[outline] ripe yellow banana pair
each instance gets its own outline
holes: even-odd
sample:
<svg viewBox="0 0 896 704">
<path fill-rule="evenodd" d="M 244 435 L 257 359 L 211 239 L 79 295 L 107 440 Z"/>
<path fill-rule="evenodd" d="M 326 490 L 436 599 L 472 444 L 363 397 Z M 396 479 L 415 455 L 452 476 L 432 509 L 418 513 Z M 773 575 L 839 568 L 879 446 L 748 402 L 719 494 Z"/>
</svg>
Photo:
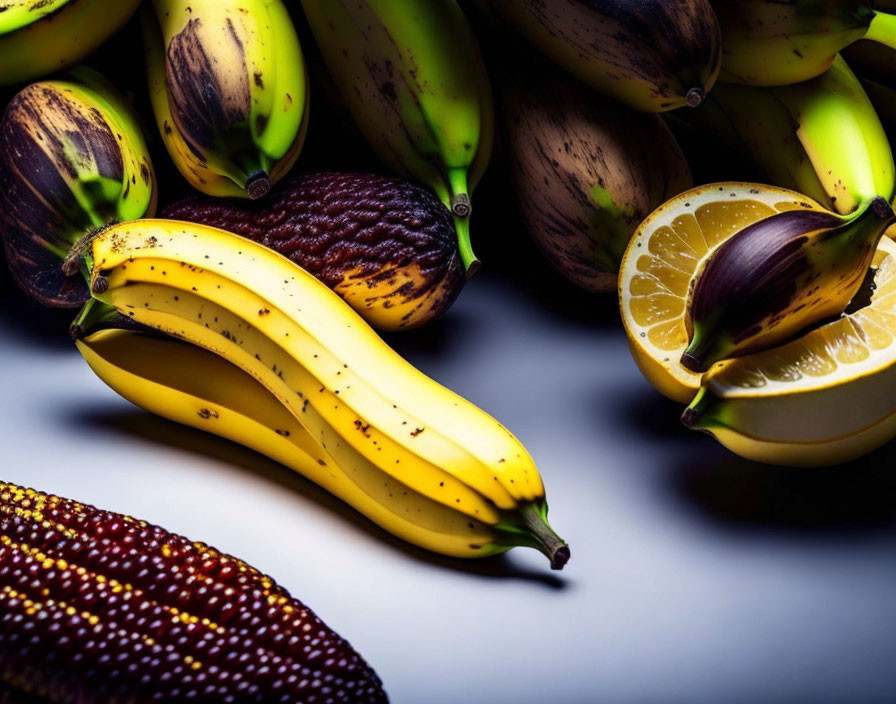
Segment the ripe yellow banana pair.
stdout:
<svg viewBox="0 0 896 704">
<path fill-rule="evenodd" d="M 295 29 L 282 0 L 153 0 L 144 7 L 142 22 L 146 54 L 146 67 L 154 114 L 163 142 L 179 170 L 192 186 L 208 195 L 260 198 L 294 165 L 304 141 L 308 119 L 306 68 Z"/>
<path fill-rule="evenodd" d="M 191 343 L 226 360 L 226 367 L 192 351 L 184 358 L 199 360 L 185 376 L 158 360 L 171 358 L 158 341 L 146 342 L 159 352 L 140 352 L 146 364 L 127 373 L 156 383 L 156 392 L 140 392 L 112 368 L 128 367 L 131 352 L 117 354 L 117 361 L 96 362 L 104 353 L 93 336 L 82 344 L 98 373 L 139 403 L 182 421 L 193 412 L 174 409 L 170 399 L 201 398 L 210 414 L 251 418 L 268 431 L 247 439 L 248 430 L 228 430 L 224 433 L 302 471 L 391 531 L 416 544 L 451 556 L 486 556 L 518 544 L 538 547 L 558 569 L 570 557 L 567 545 L 549 528 L 542 481 L 528 453 L 510 432 L 473 405 L 424 376 L 391 350 L 343 300 L 311 275 L 264 246 L 214 228 L 174 221 L 146 220 L 110 227 L 95 237 L 87 253 L 94 296 L 129 319 Z M 159 391 L 160 374 L 167 374 L 160 384 L 178 393 Z"/>
</svg>

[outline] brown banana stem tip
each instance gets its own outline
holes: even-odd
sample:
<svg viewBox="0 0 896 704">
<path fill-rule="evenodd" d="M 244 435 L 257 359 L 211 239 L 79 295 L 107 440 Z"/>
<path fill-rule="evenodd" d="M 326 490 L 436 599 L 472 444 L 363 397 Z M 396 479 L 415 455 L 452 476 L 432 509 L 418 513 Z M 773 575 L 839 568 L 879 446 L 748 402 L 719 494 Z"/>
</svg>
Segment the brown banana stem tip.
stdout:
<svg viewBox="0 0 896 704">
<path fill-rule="evenodd" d="M 680 417 L 681 422 L 686 428 L 692 429 L 697 422 L 699 415 L 697 411 L 692 408 L 686 408 L 682 413 Z"/>
<path fill-rule="evenodd" d="M 272 185 L 268 173 L 264 169 L 254 173 L 248 177 L 245 187 L 250 199 L 255 200 L 264 196 L 270 191 Z"/>
<path fill-rule="evenodd" d="M 707 370 L 702 360 L 700 360 L 686 352 L 681 355 L 680 363 L 687 370 L 697 374 L 703 373 Z"/>
<path fill-rule="evenodd" d="M 691 87 L 686 94 L 686 101 L 688 105 L 693 108 L 697 107 L 705 100 L 705 93 L 703 89 L 699 87 Z"/>
<path fill-rule="evenodd" d="M 452 196 L 450 201 L 452 213 L 459 217 L 469 217 L 472 209 L 469 195 L 465 193 L 462 193 Z"/>
</svg>

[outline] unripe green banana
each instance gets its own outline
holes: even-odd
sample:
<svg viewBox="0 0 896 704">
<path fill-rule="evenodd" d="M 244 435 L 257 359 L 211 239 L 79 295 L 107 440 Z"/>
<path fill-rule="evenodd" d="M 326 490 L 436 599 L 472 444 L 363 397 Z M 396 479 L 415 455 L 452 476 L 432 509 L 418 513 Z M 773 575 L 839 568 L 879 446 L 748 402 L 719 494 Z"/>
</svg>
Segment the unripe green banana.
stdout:
<svg viewBox="0 0 896 704">
<path fill-rule="evenodd" d="M 702 373 L 719 360 L 745 355 L 777 345 L 813 325 L 842 313 L 861 285 L 883 232 L 896 218 L 887 200 L 876 196 L 848 217 L 821 211 L 796 210 L 775 214 L 743 229 L 714 250 L 699 266 L 689 293 L 685 319 L 690 342 L 681 357 L 682 366 L 695 373 Z"/>
<path fill-rule="evenodd" d="M 720 83 L 709 97 L 705 106 L 685 116 L 701 129 L 729 143 L 736 139 L 735 151 L 749 155 L 772 184 L 802 192 L 830 209 L 843 214 L 851 213 L 861 204 L 878 195 L 892 200 L 896 191 L 896 171 L 889 142 L 874 107 L 859 82 L 842 57 L 838 57 L 824 74 L 804 83 L 774 88 L 758 88 Z"/>
<path fill-rule="evenodd" d="M 478 5 L 511 26 L 547 57 L 592 87 L 636 109 L 649 112 L 667 111 L 687 105 L 698 106 L 716 80 L 721 60 L 721 33 L 709 0 L 590 0 L 477 0 Z"/>
<path fill-rule="evenodd" d="M 282 0 L 153 0 L 142 16 L 148 78 L 154 113 L 163 141 L 178 168 L 191 185 L 209 195 L 260 198 L 294 165 L 305 138 L 308 117 L 306 69 L 295 29 Z"/>
<path fill-rule="evenodd" d="M 878 43 L 864 41 L 855 43 L 842 53 L 859 78 L 888 135 L 893 139 L 896 135 L 896 50 Z"/>
<path fill-rule="evenodd" d="M 469 238 L 470 194 L 489 162 L 493 139 L 493 112 L 491 91 L 479 46 L 456 0 L 302 0 L 302 4 L 329 71 L 358 127 L 387 166 L 398 174 L 426 183 L 454 213 L 461 258 L 469 276 L 478 266 Z"/>
<path fill-rule="evenodd" d="M 778 0 L 714 0 L 713 5 L 722 29 L 723 58 L 720 80 L 759 86 L 780 86 L 810 80 L 826 71 L 841 50 L 862 37 L 896 47 L 896 17 L 883 12 L 876 12 L 870 0 L 791 0 L 785 3 Z"/>
<path fill-rule="evenodd" d="M 0 84 L 12 84 L 26 81 L 70 67 L 91 53 L 125 24 L 138 7 L 140 0 L 42 0 L 6 0 L 0 4 Z"/>
<path fill-rule="evenodd" d="M 9 265 L 20 286 L 47 306 L 74 307 L 90 298 L 83 277 L 62 264 L 86 234 L 114 222 L 153 216 L 158 194 L 153 169 L 137 117 L 125 100 L 101 75 L 84 67 L 77 67 L 64 79 L 34 83 L 21 90 L 9 103 L 0 123 L 0 224 Z"/>
</svg>

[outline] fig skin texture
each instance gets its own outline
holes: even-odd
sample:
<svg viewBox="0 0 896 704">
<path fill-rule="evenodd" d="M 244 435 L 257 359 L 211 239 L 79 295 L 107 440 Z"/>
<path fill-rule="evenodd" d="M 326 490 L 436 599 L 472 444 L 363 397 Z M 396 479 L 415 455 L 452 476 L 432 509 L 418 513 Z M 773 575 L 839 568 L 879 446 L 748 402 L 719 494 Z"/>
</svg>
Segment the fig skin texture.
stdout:
<svg viewBox="0 0 896 704">
<path fill-rule="evenodd" d="M 161 216 L 219 227 L 265 245 L 294 261 L 335 291 L 374 327 L 382 332 L 416 328 L 443 313 L 455 300 L 465 282 L 452 217 L 447 208 L 429 191 L 398 179 L 370 174 L 344 173 L 319 173 L 292 177 L 277 185 L 261 202 L 196 196 L 187 198 L 165 208 Z"/>
</svg>

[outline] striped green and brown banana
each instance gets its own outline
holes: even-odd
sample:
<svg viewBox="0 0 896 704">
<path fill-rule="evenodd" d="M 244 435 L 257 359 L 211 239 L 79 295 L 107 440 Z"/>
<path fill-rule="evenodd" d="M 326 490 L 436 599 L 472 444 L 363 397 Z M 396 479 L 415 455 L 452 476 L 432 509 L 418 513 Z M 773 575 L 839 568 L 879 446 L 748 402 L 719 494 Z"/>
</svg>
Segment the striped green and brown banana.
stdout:
<svg viewBox="0 0 896 704">
<path fill-rule="evenodd" d="M 154 114 L 163 141 L 178 169 L 193 187 L 209 195 L 260 198 L 293 167 L 303 144 L 309 118 L 306 68 L 294 24 L 281 0 L 151 0 L 142 15 L 148 79 Z"/>
<path fill-rule="evenodd" d="M 138 7 L 140 0 L 116 0 L 112 3 L 105 0 L 0 0 L 0 83 L 5 85 L 28 81 L 72 66 L 91 53 L 125 24 Z"/>
<path fill-rule="evenodd" d="M 16 94 L 7 107 L 0 122 L 0 225 L 10 269 L 20 286 L 46 305 L 65 307 L 80 306 L 89 296 L 83 277 L 63 268 L 65 259 L 87 233 L 110 223 L 154 215 L 157 193 L 154 172 L 137 117 L 123 97 L 97 73 L 84 67 L 75 67 L 67 78 L 31 84 Z"/>
<path fill-rule="evenodd" d="M 839 52 L 861 38 L 875 41 L 890 46 L 896 46 L 896 16 L 880 11 L 879 4 L 868 0 L 714 0 L 713 5 L 722 28 L 723 42 L 723 59 L 720 80 L 759 86 L 779 86 L 802 82 L 820 75 L 828 69 Z"/>
<path fill-rule="evenodd" d="M 467 20 L 455 0 L 302 0 L 302 5 L 328 69 L 358 127 L 385 164 L 395 173 L 427 184 L 454 214 L 460 253 L 468 276 L 479 267 L 470 242 L 470 193 L 480 179 L 490 159 L 493 140 L 493 112 L 491 90 L 480 48 Z"/>
<path fill-rule="evenodd" d="M 692 185 L 690 169 L 675 140 L 658 115 L 639 113 L 596 94 L 552 67 L 538 65 L 522 71 L 508 69 L 503 77 L 504 133 L 510 169 L 523 222 L 548 261 L 569 280 L 584 289 L 597 292 L 616 290 L 619 264 L 631 236 L 638 224 L 659 205 Z"/>
<path fill-rule="evenodd" d="M 141 520 L 0 481 L 0 682 L 57 704 L 94 704 L 159 702 L 256 703 L 314 701 L 380 703 L 388 701 L 377 675 L 350 645 L 276 582 L 241 560 Z"/>
<path fill-rule="evenodd" d="M 640 111 L 659 112 L 687 106 L 699 105 L 716 80 L 721 60 L 721 32 L 709 0 L 477 0 L 477 5 L 513 28 L 548 58 L 592 87 Z"/>
</svg>

